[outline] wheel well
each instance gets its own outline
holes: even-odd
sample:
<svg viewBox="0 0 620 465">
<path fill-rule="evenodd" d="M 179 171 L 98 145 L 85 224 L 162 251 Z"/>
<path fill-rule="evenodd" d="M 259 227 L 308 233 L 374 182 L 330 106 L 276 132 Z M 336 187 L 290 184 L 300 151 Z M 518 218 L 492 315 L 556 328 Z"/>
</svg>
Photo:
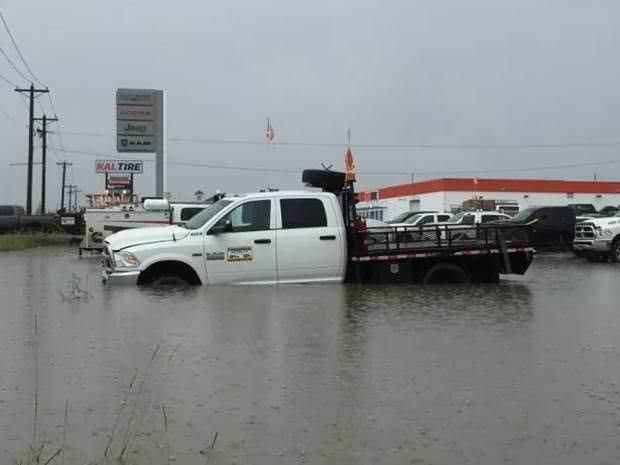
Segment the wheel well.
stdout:
<svg viewBox="0 0 620 465">
<path fill-rule="evenodd" d="M 162 276 L 175 276 L 183 279 L 192 285 L 197 285 L 201 284 L 201 280 L 193 268 L 189 265 L 183 262 L 179 261 L 168 260 L 155 263 L 150 266 L 140 273 L 138 280 L 138 285 L 148 284 L 152 282 L 156 279 Z"/>
<path fill-rule="evenodd" d="M 468 283 L 471 278 L 470 273 L 462 266 L 456 263 L 448 262 L 439 262 L 430 268 L 426 273 L 423 280 L 423 284 L 454 283 Z"/>
</svg>

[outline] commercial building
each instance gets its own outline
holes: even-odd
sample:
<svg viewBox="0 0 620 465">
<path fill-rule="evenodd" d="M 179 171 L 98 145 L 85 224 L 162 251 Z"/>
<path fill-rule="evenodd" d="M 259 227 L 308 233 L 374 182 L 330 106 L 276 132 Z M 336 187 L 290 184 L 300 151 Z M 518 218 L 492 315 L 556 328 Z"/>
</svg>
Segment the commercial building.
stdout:
<svg viewBox="0 0 620 465">
<path fill-rule="evenodd" d="M 490 200 L 507 203 L 515 203 L 522 209 L 534 206 L 562 206 L 570 204 L 592 204 L 598 210 L 606 206 L 620 206 L 620 182 L 612 181 L 579 181 L 532 179 L 493 179 L 471 178 L 442 178 L 380 188 L 374 191 L 359 192 L 360 201 L 357 205 L 358 212 L 361 216 L 386 221 L 406 211 L 428 210 L 445 211 L 455 211 L 463 208 L 463 202 L 471 199 Z"/>
</svg>

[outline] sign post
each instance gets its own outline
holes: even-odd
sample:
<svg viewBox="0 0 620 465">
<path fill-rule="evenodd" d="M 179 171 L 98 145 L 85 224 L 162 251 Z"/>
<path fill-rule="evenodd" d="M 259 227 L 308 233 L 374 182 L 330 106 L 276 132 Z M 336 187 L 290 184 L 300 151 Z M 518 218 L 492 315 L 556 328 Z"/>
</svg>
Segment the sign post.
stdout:
<svg viewBox="0 0 620 465">
<path fill-rule="evenodd" d="M 117 152 L 122 153 L 156 153 L 155 194 L 163 197 L 166 191 L 166 132 L 164 112 L 164 91 L 151 89 L 117 89 L 116 96 L 117 142 Z M 137 171 L 124 171 L 130 175 Z"/>
</svg>

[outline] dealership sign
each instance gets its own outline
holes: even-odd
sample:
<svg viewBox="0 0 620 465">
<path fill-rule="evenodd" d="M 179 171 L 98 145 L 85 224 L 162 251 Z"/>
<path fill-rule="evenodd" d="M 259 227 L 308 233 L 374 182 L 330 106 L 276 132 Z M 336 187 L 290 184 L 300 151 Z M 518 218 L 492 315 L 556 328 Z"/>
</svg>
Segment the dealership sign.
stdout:
<svg viewBox="0 0 620 465">
<path fill-rule="evenodd" d="M 116 96 L 117 142 L 117 152 L 139 152 L 152 153 L 157 152 L 161 145 L 163 137 L 163 91 L 151 89 L 117 89 Z"/>
<path fill-rule="evenodd" d="M 143 173 L 143 160 L 96 160 L 96 173 L 101 173 L 133 174 L 138 174 Z"/>
</svg>

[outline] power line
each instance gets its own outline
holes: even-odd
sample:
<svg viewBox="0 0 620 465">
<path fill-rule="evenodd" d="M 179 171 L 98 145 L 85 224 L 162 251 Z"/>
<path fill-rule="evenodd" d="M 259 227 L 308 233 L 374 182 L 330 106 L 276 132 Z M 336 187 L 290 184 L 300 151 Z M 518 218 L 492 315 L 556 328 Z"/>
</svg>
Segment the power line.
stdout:
<svg viewBox="0 0 620 465">
<path fill-rule="evenodd" d="M 413 143 L 393 144 L 385 143 L 351 144 L 352 149 L 412 149 L 469 150 L 520 150 L 543 149 L 557 149 L 599 147 L 609 148 L 620 147 L 620 141 L 590 141 L 588 142 L 568 142 L 513 144 L 488 144 L 484 143 L 470 144 L 421 144 Z M 246 145 L 265 146 L 265 142 L 258 140 L 228 139 L 218 139 L 214 138 L 206 139 L 179 137 L 169 137 L 167 142 L 233 145 Z M 282 141 L 280 142 L 270 142 L 270 146 L 320 147 L 337 148 L 342 148 L 347 145 L 343 143 L 299 141 Z M 72 131 L 66 131 L 64 135 L 91 137 L 108 137 L 113 134 Z"/>
<path fill-rule="evenodd" d="M 36 82 L 42 86 L 45 86 L 35 75 L 25 59 L 12 33 L 2 12 L 0 10 L 0 18 L 3 24 L 6 31 L 9 36 L 14 47 L 20 59 L 28 72 Z"/>
<path fill-rule="evenodd" d="M 30 80 L 26 75 L 21 72 L 10 58 L 6 52 L 1 46 L 0 48 L 0 53 L 2 54 L 9 64 L 18 75 L 23 79 L 27 81 L 31 81 Z"/>
<path fill-rule="evenodd" d="M 4 76 L 0 74 L 0 79 L 7 83 L 13 87 L 17 87 L 18 85 L 10 80 Z"/>
<path fill-rule="evenodd" d="M 57 136 L 60 147 L 61 152 L 65 153 L 65 147 L 63 137 L 63 133 L 61 124 L 59 123 L 57 126 Z M 53 113 L 56 118 L 58 117 L 58 113 L 57 113 L 53 98 L 52 99 L 51 92 L 47 94 L 49 101 L 50 105 Z"/>
<path fill-rule="evenodd" d="M 109 133 L 101 133 L 83 132 L 69 131 L 65 131 L 64 134 L 66 135 L 75 136 L 96 137 L 109 137 L 113 135 Z"/>
<path fill-rule="evenodd" d="M 396 144 L 379 143 L 363 144 L 351 144 L 351 148 L 398 149 L 451 149 L 474 150 L 491 149 L 495 150 L 500 149 L 546 149 L 569 148 L 600 147 L 616 147 L 620 146 L 620 142 L 570 142 L 566 143 L 541 143 L 519 144 L 420 144 L 416 143 Z M 252 140 L 212 139 L 200 139 L 172 137 L 167 140 L 173 142 L 185 142 L 194 143 L 217 144 L 256 145 L 265 145 L 264 141 Z M 290 142 L 283 141 L 281 142 L 272 142 L 268 145 L 292 146 L 303 147 L 334 147 L 341 148 L 347 145 L 342 143 L 290 141 Z"/>
<path fill-rule="evenodd" d="M 475 169 L 459 170 L 450 170 L 416 171 L 416 175 L 421 175 L 425 176 L 432 175 L 474 174 L 493 173 L 524 172 L 561 169 L 611 165 L 620 164 L 620 159 L 615 160 L 606 160 L 586 162 L 536 166 L 532 167 L 508 168 Z M 169 161 L 167 165 L 238 171 L 263 172 L 288 173 L 299 173 L 304 168 L 281 168 L 255 167 L 235 165 L 225 165 L 210 163 L 206 163 L 183 161 Z M 83 155 L 97 157 L 104 157 L 110 159 L 131 159 L 105 153 L 68 149 L 64 152 L 70 154 Z M 359 175 L 380 176 L 411 176 L 403 171 L 359 171 Z M 153 160 L 146 159 L 145 162 L 153 162 Z"/>
</svg>

